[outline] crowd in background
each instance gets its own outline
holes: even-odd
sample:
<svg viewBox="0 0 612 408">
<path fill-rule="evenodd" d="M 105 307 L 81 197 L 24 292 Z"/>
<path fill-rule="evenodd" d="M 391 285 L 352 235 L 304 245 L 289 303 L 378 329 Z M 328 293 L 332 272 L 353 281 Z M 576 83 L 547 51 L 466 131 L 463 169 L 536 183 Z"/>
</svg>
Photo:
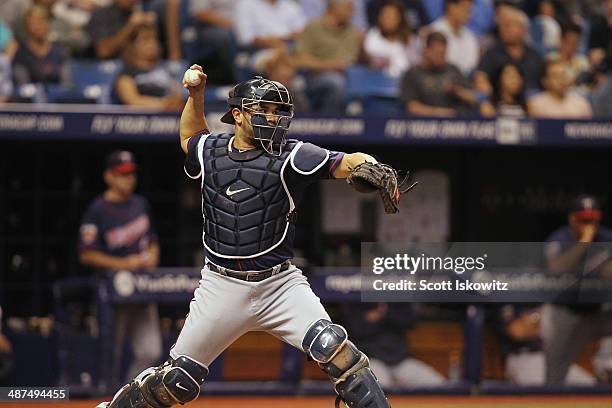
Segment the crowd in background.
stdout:
<svg viewBox="0 0 612 408">
<path fill-rule="evenodd" d="M 0 5 L 0 99 L 19 101 L 19 87 L 30 83 L 71 85 L 68 64 L 82 60 L 121 60 L 122 66 L 111 84 L 110 102 L 169 110 L 179 110 L 185 97 L 180 88 L 180 75 L 168 69 L 167 60 L 203 64 L 212 85 L 229 85 L 257 73 L 287 84 L 295 97 L 297 112 L 346 112 L 347 103 L 347 70 L 358 64 L 380 72 L 398 83 L 398 100 L 407 113 L 432 116 L 493 115 L 576 118 L 611 115 L 612 82 L 607 75 L 612 24 L 612 0 L 596 1 L 558 0 L 432 0 L 53 0 L 9 0 Z"/>
<path fill-rule="evenodd" d="M 408 114 L 447 117 L 464 115 L 571 118 L 612 117 L 612 97 L 612 0 L 501 1 L 485 0 L 5 0 L 0 6 L 0 102 L 21 101 L 18 88 L 29 84 L 70 85 L 72 80 L 69 65 L 76 60 L 121 61 L 121 67 L 112 80 L 110 102 L 178 112 L 186 97 L 180 85 L 180 76 L 169 68 L 168 60 L 202 64 L 212 85 L 229 85 L 241 79 L 240 75 L 258 73 L 289 85 L 298 112 L 344 112 L 347 107 L 347 71 L 357 63 L 398 82 L 398 102 Z M 541 326 L 554 320 L 540 305 L 501 306 L 499 316 L 508 379 L 519 384 L 563 383 L 564 377 L 547 379 L 545 367 L 559 361 L 564 367 L 550 371 L 567 373 L 568 384 L 595 384 L 595 377 L 571 364 L 586 341 L 610 335 L 609 330 L 593 333 L 588 330 L 608 326 L 610 312 L 561 310 L 565 315 L 555 321 L 573 325 L 559 329 L 576 339 L 571 348 L 559 346 L 554 351 L 566 357 L 546 360 L 546 348 L 558 337 L 550 323 L 545 332 Z M 442 375 L 411 356 L 405 341 L 405 331 L 414 321 L 411 310 L 381 303 L 365 306 L 356 313 L 351 307 L 347 321 L 350 331 L 370 355 L 384 386 L 443 383 Z M 581 232 L 567 232 L 563 238 L 565 245 L 596 241 L 599 219 L 580 220 Z M 612 379 L 612 357 L 597 373 L 601 381 Z M 0 354 L 10 352 L 11 346 L 0 334 Z M 603 320 L 606 324 L 590 324 L 585 315 Z M 91 226 L 80 231 L 91 238 Z M 157 346 L 146 357 L 157 358 Z M 158 255 L 147 260 L 157 264 Z"/>
</svg>

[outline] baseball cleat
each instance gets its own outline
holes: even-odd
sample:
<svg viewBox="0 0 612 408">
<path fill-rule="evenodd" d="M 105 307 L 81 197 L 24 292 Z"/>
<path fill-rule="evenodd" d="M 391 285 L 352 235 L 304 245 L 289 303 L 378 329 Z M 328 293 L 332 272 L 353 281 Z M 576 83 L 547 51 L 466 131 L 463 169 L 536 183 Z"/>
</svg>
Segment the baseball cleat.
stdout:
<svg viewBox="0 0 612 408">
<path fill-rule="evenodd" d="M 107 408 L 109 406 L 110 402 L 103 402 L 99 404 L 96 408 Z"/>
</svg>

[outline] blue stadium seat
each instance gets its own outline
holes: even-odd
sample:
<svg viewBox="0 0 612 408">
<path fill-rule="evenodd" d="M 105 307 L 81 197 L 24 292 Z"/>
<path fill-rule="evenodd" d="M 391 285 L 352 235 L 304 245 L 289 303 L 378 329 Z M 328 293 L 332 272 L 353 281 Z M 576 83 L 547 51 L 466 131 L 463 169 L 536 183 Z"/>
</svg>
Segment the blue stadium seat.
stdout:
<svg viewBox="0 0 612 408">
<path fill-rule="evenodd" d="M 14 97 L 16 102 L 29 103 L 43 103 L 47 102 L 47 96 L 45 90 L 44 85 L 39 83 L 29 83 L 15 86 Z"/>
<path fill-rule="evenodd" d="M 46 86 L 46 97 L 48 103 L 63 103 L 86 104 L 92 104 L 97 103 L 102 97 L 105 91 L 103 86 L 97 84 L 89 85 L 82 87 L 58 85 L 55 84 Z"/>
<path fill-rule="evenodd" d="M 387 75 L 384 71 L 370 68 L 362 65 L 355 65 L 348 68 L 347 73 L 347 97 L 349 101 L 358 101 L 363 105 L 363 109 L 370 113 L 375 113 L 396 114 L 401 112 L 401 106 L 398 102 L 399 94 L 399 79 Z"/>
<path fill-rule="evenodd" d="M 207 86 L 205 91 L 205 95 L 206 103 L 208 110 L 213 111 L 215 110 L 220 111 L 225 111 L 227 108 L 227 100 L 229 92 L 232 88 L 231 86 Z"/>
<path fill-rule="evenodd" d="M 362 65 L 353 65 L 347 69 L 347 94 L 349 98 L 381 97 L 392 98 L 397 98 L 399 95 L 399 80 L 386 74 L 384 71 L 367 67 Z"/>
<path fill-rule="evenodd" d="M 71 83 L 77 86 L 81 86 L 95 84 L 110 84 L 113 80 L 115 76 L 123 67 L 123 63 L 119 60 L 98 61 L 90 60 L 72 60 L 69 64 L 69 76 Z"/>
<path fill-rule="evenodd" d="M 123 67 L 123 63 L 119 60 L 98 61 L 86 60 L 72 60 L 69 64 L 69 79 L 71 84 L 76 90 L 80 90 L 87 100 L 91 98 L 87 97 L 95 95 L 96 102 L 101 103 L 110 103 L 110 89 L 115 77 Z"/>
</svg>

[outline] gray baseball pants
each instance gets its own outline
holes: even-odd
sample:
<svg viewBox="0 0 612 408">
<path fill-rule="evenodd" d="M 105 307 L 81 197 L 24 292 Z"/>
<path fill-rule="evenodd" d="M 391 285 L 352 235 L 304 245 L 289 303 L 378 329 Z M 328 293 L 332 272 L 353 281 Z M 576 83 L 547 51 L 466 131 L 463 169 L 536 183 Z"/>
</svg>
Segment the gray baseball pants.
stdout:
<svg viewBox="0 0 612 408">
<path fill-rule="evenodd" d="M 290 265 L 289 269 L 259 282 L 248 282 L 216 273 L 206 267 L 202 268 L 202 278 L 191 302 L 188 316 L 176 342 L 169 354 L 173 359 L 185 354 L 207 368 L 227 347 L 244 334 L 250 331 L 265 331 L 301 350 L 302 341 L 310 325 L 321 319 L 331 320 L 318 298 L 313 292 L 307 280 L 296 266 Z"/>
<path fill-rule="evenodd" d="M 126 378 L 133 378 L 145 369 L 157 364 L 162 354 L 162 339 L 157 304 L 126 304 L 124 305 L 116 305 L 114 309 L 114 343 L 112 361 L 112 381 L 120 383 L 119 375 L 124 341 L 127 337 L 132 351 L 133 358 L 126 374 Z"/>
<path fill-rule="evenodd" d="M 541 333 L 544 348 L 546 365 L 546 383 L 550 385 L 562 385 L 564 381 L 570 366 L 576 359 L 586 344 L 590 341 L 612 335 L 612 311 L 604 311 L 586 314 L 579 314 L 564 306 L 548 304 L 544 306 L 542 314 Z"/>
</svg>

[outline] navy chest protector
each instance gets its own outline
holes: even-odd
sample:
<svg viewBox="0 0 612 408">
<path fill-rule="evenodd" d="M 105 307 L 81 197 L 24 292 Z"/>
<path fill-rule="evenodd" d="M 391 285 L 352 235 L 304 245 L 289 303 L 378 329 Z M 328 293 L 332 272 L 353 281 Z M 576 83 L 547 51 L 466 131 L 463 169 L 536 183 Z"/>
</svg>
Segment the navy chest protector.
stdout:
<svg viewBox="0 0 612 408">
<path fill-rule="evenodd" d="M 228 147 L 232 140 L 232 136 L 228 134 L 209 136 L 204 142 L 199 156 L 203 170 L 202 190 L 203 198 L 203 216 L 204 220 L 203 241 L 207 250 L 219 257 L 233 259 L 250 258 L 262 255 L 272 250 L 282 243 L 288 232 L 291 216 L 295 206 L 285 179 L 285 169 L 290 161 L 292 150 L 301 144 L 294 141 L 287 141 L 281 155 L 277 156 L 270 155 L 260 150 L 237 154 L 235 150 L 230 154 Z"/>
</svg>

